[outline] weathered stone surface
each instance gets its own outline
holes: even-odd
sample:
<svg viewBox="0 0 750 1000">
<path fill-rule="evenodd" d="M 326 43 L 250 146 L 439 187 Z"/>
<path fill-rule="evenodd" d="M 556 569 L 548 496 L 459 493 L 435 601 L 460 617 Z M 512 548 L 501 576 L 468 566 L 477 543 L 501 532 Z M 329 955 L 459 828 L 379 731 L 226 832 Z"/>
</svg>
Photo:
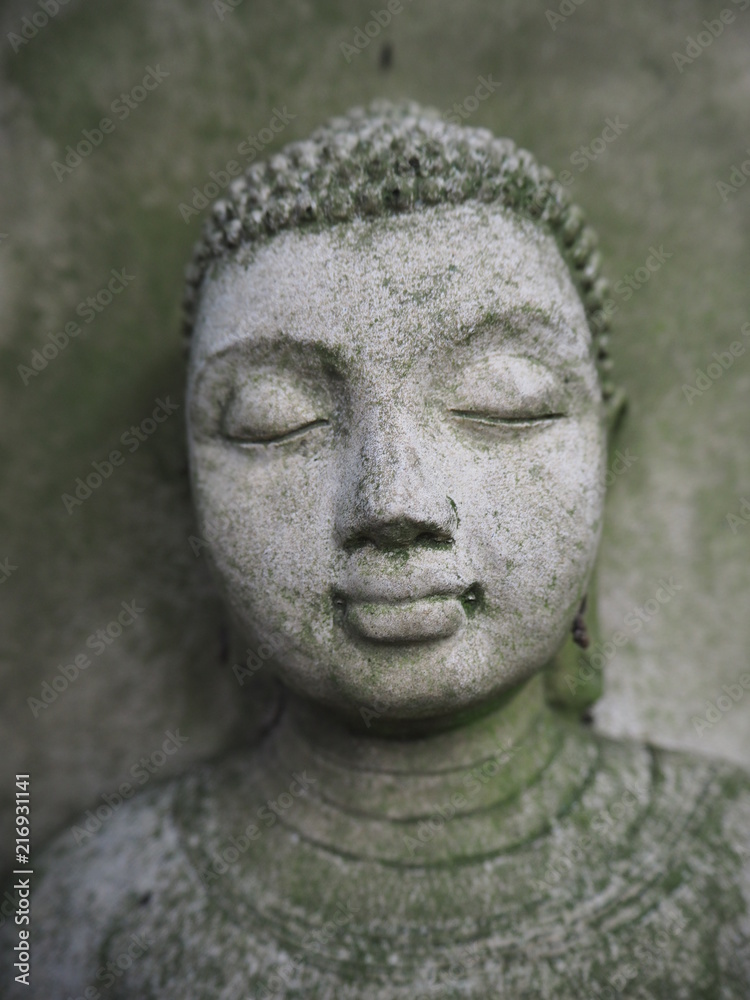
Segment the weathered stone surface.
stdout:
<svg viewBox="0 0 750 1000">
<path fill-rule="evenodd" d="M 579 998 L 629 992 L 632 997 L 739 1000 L 750 991 L 750 778 L 726 764 L 606 740 L 546 700 L 563 692 L 572 665 L 556 656 L 569 633 L 586 645 L 582 599 L 590 582 L 601 525 L 607 428 L 615 414 L 586 296 L 596 281 L 592 235 L 555 244 L 556 215 L 529 213 L 497 189 L 470 188 L 457 198 L 448 183 L 433 205 L 420 198 L 360 217 L 342 210 L 277 226 L 273 198 L 263 197 L 267 233 L 258 231 L 252 192 L 237 186 L 205 231 L 212 263 L 189 283 L 197 293 L 188 392 L 190 458 L 197 515 L 225 599 L 241 637 L 262 650 L 287 690 L 260 745 L 119 805 L 101 834 L 78 827 L 46 853 L 33 903 L 35 938 L 34 996 L 96 992 L 96 983 L 124 998 L 284 996 L 389 998 L 431 996 Z M 378 156 L 398 159 L 402 113 L 382 110 L 334 126 L 344 142 L 324 155 L 343 172 L 358 129 L 395 132 Z M 451 129 L 424 126 L 430 140 L 448 152 L 435 169 L 454 178 L 450 156 L 481 157 L 481 135 L 453 147 Z M 511 182 L 523 188 L 535 165 L 519 155 Z M 270 196 L 288 194 L 289 174 L 277 165 Z"/>
<path fill-rule="evenodd" d="M 408 4 L 367 47 L 348 58 L 342 50 L 371 19 L 372 1 L 247 0 L 229 11 L 202 0 L 71 0 L 16 51 L 7 36 L 39 10 L 37 0 L 3 3 L 0 290 L 2 313 L 2 515 L 8 541 L 0 556 L 16 568 L 3 584 L 1 850 L 9 849 L 12 775 L 29 769 L 35 777 L 35 831 L 39 843 L 127 779 L 138 759 L 160 745 L 165 730 L 180 724 L 192 740 L 172 763 L 178 769 L 256 731 L 252 693 L 266 673 L 258 670 L 241 690 L 219 651 L 220 613 L 189 540 L 192 533 L 179 414 L 156 433 L 72 516 L 59 498 L 168 392 L 183 400 L 179 310 L 182 269 L 201 222 L 193 200 L 229 162 L 260 158 L 357 102 L 408 95 L 532 149 L 559 175 L 570 173 L 570 191 L 599 229 L 614 294 L 612 353 L 632 405 L 618 446 L 626 460 L 613 466 L 600 562 L 601 643 L 619 632 L 626 642 L 607 645 L 601 659 L 608 684 L 595 713 L 600 729 L 748 761 L 750 699 L 727 703 L 725 693 L 747 671 L 750 528 L 742 502 L 750 497 L 746 444 L 747 352 L 689 403 L 682 389 L 743 334 L 750 312 L 747 273 L 750 184 L 720 190 L 746 161 L 748 13 L 730 1 L 737 17 L 693 62 L 678 68 L 673 60 L 718 12 L 709 0 L 565 4 L 526 0 L 444 0 Z M 33 718 L 26 703 L 126 600 L 144 603 L 148 613 L 48 710 Z M 43 371 L 24 385 L 16 369 L 77 315 L 76 307 L 125 265 L 138 279 Z M 149 64 L 172 74 L 61 182 L 51 167 L 142 78 Z M 279 118 L 287 123 L 259 154 L 246 143 Z M 641 285 L 652 249 L 673 255 Z M 608 120 L 628 125 L 611 143 L 600 139 Z M 655 598 L 662 578 L 679 586 L 665 602 Z M 475 107 L 479 77 L 498 86 Z"/>
<path fill-rule="evenodd" d="M 750 780 L 730 765 L 601 738 L 543 707 L 538 680 L 519 696 L 520 701 L 461 730 L 404 743 L 339 732 L 293 704 L 257 749 L 146 792 L 78 848 L 68 838 L 51 847 L 34 905 L 36 964 L 34 999 L 81 996 L 88 983 L 117 1000 L 237 1000 L 249 997 L 308 997 L 315 1000 L 513 997 L 558 1000 L 625 995 L 640 1000 L 745 1000 L 750 982 L 747 911 L 750 894 Z"/>
<path fill-rule="evenodd" d="M 193 488 L 201 534 L 209 541 L 221 588 L 250 647 L 270 646 L 279 676 L 289 686 L 359 719 L 363 708 L 378 708 L 382 724 L 450 715 L 473 708 L 547 664 L 568 634 L 592 569 L 601 524 L 606 414 L 597 377 L 597 361 L 579 297 L 551 235 L 505 208 L 471 202 L 276 236 L 245 259 L 222 265 L 206 286 L 194 336 L 189 403 Z"/>
</svg>

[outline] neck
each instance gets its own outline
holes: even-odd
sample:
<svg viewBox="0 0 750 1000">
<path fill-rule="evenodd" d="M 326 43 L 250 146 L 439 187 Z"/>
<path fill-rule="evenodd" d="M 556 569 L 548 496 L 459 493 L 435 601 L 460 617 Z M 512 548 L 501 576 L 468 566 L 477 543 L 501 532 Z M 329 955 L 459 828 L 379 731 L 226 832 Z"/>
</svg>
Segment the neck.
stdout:
<svg viewBox="0 0 750 1000">
<path fill-rule="evenodd" d="M 290 695 L 286 708 L 287 721 L 313 754 L 344 766 L 375 772 L 404 773 L 431 773 L 469 766 L 492 755 L 497 749 L 517 748 L 538 723 L 541 716 L 551 714 L 544 697 L 543 677 L 538 675 L 503 695 L 491 708 L 436 723 L 417 724 L 416 728 L 375 727 L 382 720 L 372 719 L 372 728 L 352 729 L 351 725 L 319 707 Z"/>
<path fill-rule="evenodd" d="M 265 765 L 270 788 L 279 785 L 283 775 L 305 768 L 310 784 L 309 798 L 298 818 L 299 833 L 338 850 L 409 863 L 410 849 L 415 863 L 438 862 L 509 848 L 539 831 L 585 779 L 590 752 L 572 733 L 571 727 L 545 703 L 543 679 L 540 674 L 514 690 L 491 712 L 448 730 L 401 739 L 355 733 L 309 704 L 292 697 L 264 747 Z M 423 843 L 426 822 L 431 828 L 448 824 L 452 835 L 433 838 Z M 534 795 L 524 794 L 533 784 Z M 578 748 L 571 755 L 571 740 Z"/>
</svg>

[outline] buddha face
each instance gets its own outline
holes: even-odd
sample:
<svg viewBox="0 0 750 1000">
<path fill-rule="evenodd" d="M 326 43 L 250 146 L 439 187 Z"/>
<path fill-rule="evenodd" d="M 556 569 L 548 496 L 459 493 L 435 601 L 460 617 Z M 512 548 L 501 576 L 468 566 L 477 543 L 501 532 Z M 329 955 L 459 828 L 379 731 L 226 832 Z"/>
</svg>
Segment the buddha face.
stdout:
<svg viewBox="0 0 750 1000">
<path fill-rule="evenodd" d="M 368 707 L 384 722 L 446 719 L 489 704 L 545 666 L 569 632 L 593 565 L 601 520 L 605 433 L 600 389 L 583 307 L 552 236 L 499 206 L 470 203 L 337 225 L 321 231 L 286 231 L 220 265 L 204 282 L 192 350 L 189 392 L 189 439 L 195 504 L 227 603 L 251 647 L 273 649 L 273 666 L 289 689 L 355 719 Z"/>
</svg>

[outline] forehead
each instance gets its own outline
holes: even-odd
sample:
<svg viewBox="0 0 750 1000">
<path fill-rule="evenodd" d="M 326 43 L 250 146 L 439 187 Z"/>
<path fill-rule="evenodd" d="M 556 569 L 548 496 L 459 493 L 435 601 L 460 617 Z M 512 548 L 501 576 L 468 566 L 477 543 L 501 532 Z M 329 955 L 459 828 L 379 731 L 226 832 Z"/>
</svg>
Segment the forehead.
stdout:
<svg viewBox="0 0 750 1000">
<path fill-rule="evenodd" d="M 193 344 L 194 362 L 237 346 L 316 343 L 339 355 L 351 354 L 373 362 L 436 351 L 487 335 L 524 343 L 531 354 L 556 354 L 567 361 L 589 357 L 590 338 L 583 307 L 553 237 L 530 222 L 498 206 L 469 203 L 458 206 L 439 206 L 405 215 L 353 221 L 321 231 L 287 231 L 223 263 L 204 285 Z"/>
</svg>

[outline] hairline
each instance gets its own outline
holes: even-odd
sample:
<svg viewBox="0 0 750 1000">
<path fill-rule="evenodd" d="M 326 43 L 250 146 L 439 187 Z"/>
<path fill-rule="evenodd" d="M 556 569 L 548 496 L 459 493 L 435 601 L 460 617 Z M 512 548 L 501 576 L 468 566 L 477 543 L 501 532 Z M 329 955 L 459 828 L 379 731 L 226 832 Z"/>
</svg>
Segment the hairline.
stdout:
<svg viewBox="0 0 750 1000">
<path fill-rule="evenodd" d="M 608 376 L 612 366 L 607 353 L 608 314 L 604 305 L 609 286 L 601 274 L 596 235 L 550 171 L 507 139 L 497 139 L 486 130 L 444 124 L 430 111 L 409 103 L 396 106 L 376 102 L 366 113 L 359 108 L 315 131 L 309 140 L 288 145 L 265 163 L 254 164 L 231 184 L 228 195 L 216 200 L 186 273 L 185 330 L 191 332 L 206 278 L 216 273 L 216 266 L 267 244 L 283 232 L 310 232 L 334 230 L 347 223 L 368 224 L 381 218 L 411 215 L 435 207 L 475 204 L 504 209 L 553 238 L 582 305 L 588 327 L 603 396 L 608 400 L 617 393 Z M 367 172 L 374 162 L 378 176 L 376 185 Z M 390 170 L 390 174 L 381 183 L 380 173 Z M 420 174 L 420 157 L 428 170 Z M 412 146 L 419 155 L 409 156 Z"/>
</svg>

